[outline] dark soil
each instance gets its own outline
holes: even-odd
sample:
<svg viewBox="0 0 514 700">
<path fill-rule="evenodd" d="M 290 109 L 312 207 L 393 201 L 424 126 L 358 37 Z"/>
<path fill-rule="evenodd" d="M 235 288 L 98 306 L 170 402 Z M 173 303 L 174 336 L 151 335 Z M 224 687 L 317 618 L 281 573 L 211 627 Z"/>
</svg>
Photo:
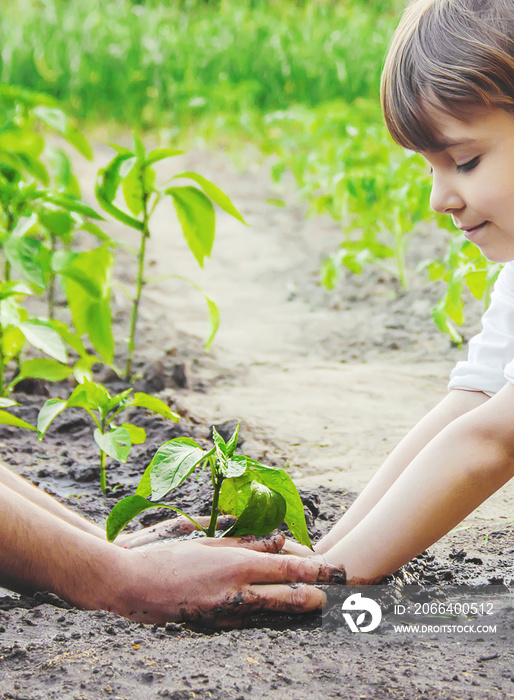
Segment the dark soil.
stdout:
<svg viewBox="0 0 514 700">
<path fill-rule="evenodd" d="M 0 698 L 23 700 L 124 698 L 224 699 L 277 697 L 286 699 L 335 697 L 354 698 L 514 698 L 514 621 L 513 526 L 494 531 L 462 532 L 445 559 L 424 553 L 372 592 L 383 610 L 383 621 L 374 633 L 351 633 L 342 616 L 341 603 L 353 590 L 333 589 L 323 615 L 298 617 L 264 615 L 253 618 L 244 629 L 220 632 L 193 630 L 171 622 L 164 627 L 144 626 L 102 611 L 88 612 L 70 608 L 66 603 L 43 591 L 31 598 L 5 592 L 0 599 Z M 183 414 L 179 427 L 135 409 L 129 417 L 147 429 L 148 441 L 134 449 L 127 465 L 110 464 L 108 475 L 110 489 L 106 497 L 99 492 L 97 458 L 89 416 L 75 409 L 58 417 L 41 444 L 31 434 L 1 427 L 0 438 L 6 462 L 25 477 L 100 525 L 117 499 L 131 492 L 158 445 L 172 437 L 187 434 L 200 441 L 208 441 L 210 429 L 181 407 L 168 390 L 167 395 L 174 409 Z M 457 600 L 494 601 L 494 612 L 470 622 L 497 626 L 497 633 L 396 633 L 394 623 L 442 623 L 438 617 L 395 617 L 394 604 L 409 597 L 413 602 L 436 601 L 449 604 Z M 322 488 L 302 493 L 311 535 L 315 541 L 341 514 L 341 505 L 348 506 L 356 494 Z M 173 502 L 190 513 L 205 514 L 208 510 L 208 489 L 202 478 L 185 482 Z M 46 396 L 18 394 L 18 414 L 33 423 Z M 140 520 L 146 526 L 167 514 L 147 513 Z M 45 388 L 45 395 L 66 395 L 67 386 Z M 465 625 L 470 615 L 442 622 Z M 123 384 L 113 381 L 111 390 L 122 390 Z M 275 463 L 281 464 L 282 456 L 277 453 Z"/>
</svg>

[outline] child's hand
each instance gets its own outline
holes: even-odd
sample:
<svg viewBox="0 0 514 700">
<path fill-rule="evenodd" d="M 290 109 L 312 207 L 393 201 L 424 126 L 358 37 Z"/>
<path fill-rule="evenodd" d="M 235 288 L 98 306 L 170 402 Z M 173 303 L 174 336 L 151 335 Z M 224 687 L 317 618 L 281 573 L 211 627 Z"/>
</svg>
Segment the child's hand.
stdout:
<svg viewBox="0 0 514 700">
<path fill-rule="evenodd" d="M 280 553 L 289 554 L 301 557 L 309 557 L 316 556 L 316 552 L 312 550 L 308 547 L 297 542 L 293 540 L 286 539 L 285 543 Z"/>
</svg>

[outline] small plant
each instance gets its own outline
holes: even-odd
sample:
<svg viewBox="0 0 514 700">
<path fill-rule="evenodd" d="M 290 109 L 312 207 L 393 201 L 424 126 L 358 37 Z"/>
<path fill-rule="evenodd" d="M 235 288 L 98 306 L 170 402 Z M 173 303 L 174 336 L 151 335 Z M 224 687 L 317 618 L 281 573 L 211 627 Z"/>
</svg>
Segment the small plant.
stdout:
<svg viewBox="0 0 514 700">
<path fill-rule="evenodd" d="M 156 187 L 156 172 L 154 166 L 157 162 L 184 153 L 177 149 L 161 148 L 146 152 L 144 143 L 135 135 L 133 150 L 115 145 L 117 154 L 105 169 L 100 170 L 96 191 L 97 199 L 105 211 L 120 222 L 140 233 L 140 242 L 135 295 L 133 301 L 128 344 L 128 353 L 125 371 L 126 378 L 130 380 L 132 372 L 132 362 L 141 297 L 144 285 L 148 282 L 144 279 L 146 243 L 150 235 L 150 220 L 156 207 L 164 197 L 169 196 L 174 204 L 186 243 L 201 267 L 211 253 L 215 234 L 215 213 L 213 202 L 229 214 L 245 224 L 244 220 L 227 196 L 216 185 L 197 173 L 185 172 L 175 175 L 173 179 L 188 179 L 199 185 L 201 189 L 192 185 L 169 186 L 162 189 Z M 211 343 L 219 324 L 219 314 L 214 302 L 205 295 L 210 317 L 211 331 L 206 347 Z M 114 201 L 120 187 L 127 210 L 121 209 Z M 195 283 L 178 275 L 170 275 L 191 284 L 203 294 Z"/>
<path fill-rule="evenodd" d="M 157 451 L 142 477 L 134 495 L 125 498 L 115 505 L 108 518 L 106 528 L 108 541 L 113 541 L 124 527 L 137 515 L 148 509 L 158 507 L 168 508 L 185 516 L 208 537 L 215 537 L 217 520 L 220 513 L 234 515 L 238 520 L 221 536 L 241 536 L 247 534 L 264 536 L 285 522 L 291 533 L 300 543 L 310 547 L 310 543 L 302 501 L 294 484 L 288 474 L 282 469 L 263 465 L 245 456 L 235 454 L 239 430 L 239 424 L 230 440 L 226 443 L 213 426 L 213 448 L 206 452 L 192 439 L 185 437 L 176 438 L 163 444 Z M 194 519 L 177 508 L 159 501 L 182 483 L 200 466 L 209 468 L 213 490 L 213 494 L 209 524 L 207 528 L 200 526 Z"/>
<path fill-rule="evenodd" d="M 31 317 L 26 309 L 19 303 L 18 299 L 31 294 L 32 290 L 21 282 L 0 282 L 0 396 L 4 396 L 11 391 L 18 382 L 26 378 L 40 378 L 54 381 L 64 379 L 73 372 L 73 368 L 67 366 L 67 350 L 60 334 L 48 320 Z M 54 359 L 40 358 L 22 360 L 22 353 L 27 344 L 41 351 Z M 19 372 L 8 384 L 6 376 L 8 366 L 11 361 L 16 361 Z"/>
<path fill-rule="evenodd" d="M 102 492 L 106 494 L 106 460 L 108 456 L 123 463 L 127 461 L 132 444 L 143 444 L 146 439 L 146 430 L 131 423 L 116 424 L 115 420 L 123 410 L 130 408 L 144 408 L 167 419 L 177 422 L 180 418 L 162 400 L 140 391 L 132 395 L 132 389 L 128 389 L 112 397 L 103 385 L 86 380 L 74 389 L 68 400 L 56 398 L 47 400 L 38 414 L 37 428 L 40 441 L 54 419 L 67 408 L 75 407 L 84 409 L 95 422 L 94 439 L 100 450 L 100 485 Z"/>
</svg>

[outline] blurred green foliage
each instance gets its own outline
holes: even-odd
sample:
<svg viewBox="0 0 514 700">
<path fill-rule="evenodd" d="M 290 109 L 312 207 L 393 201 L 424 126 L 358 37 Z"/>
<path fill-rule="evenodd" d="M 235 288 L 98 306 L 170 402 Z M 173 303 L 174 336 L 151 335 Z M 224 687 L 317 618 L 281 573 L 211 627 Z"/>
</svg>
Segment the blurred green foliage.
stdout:
<svg viewBox="0 0 514 700">
<path fill-rule="evenodd" d="M 332 289 L 346 270 L 357 274 L 370 264 L 378 264 L 394 275 L 402 288 L 408 287 L 407 246 L 414 232 L 434 218 L 429 209 L 430 182 L 420 158 L 407 154 L 393 144 L 383 125 L 378 98 L 380 74 L 388 43 L 407 0 L 178 0 L 172 3 L 156 0 L 102 2 L 98 0 L 20 0 L 3 8 L 0 24 L 0 77 L 3 82 L 47 92 L 63 101 L 74 114 L 91 122 L 112 121 L 138 129 L 160 129 L 167 142 L 186 141 L 190 135 L 213 146 L 221 143 L 235 153 L 247 142 L 272 158 L 274 179 L 291 172 L 312 213 L 327 213 L 342 225 L 341 247 L 327 258 L 320 275 L 323 283 Z M 439 328 L 457 342 L 461 339 L 456 327 L 464 321 L 463 289 L 467 287 L 473 295 L 486 301 L 498 267 L 489 267 L 483 257 L 454 232 L 445 217 L 437 217 L 439 227 L 445 229 L 449 247 L 443 259 L 423 261 L 418 270 L 427 270 L 430 281 L 441 280 L 447 285 L 433 316 Z"/>
<path fill-rule="evenodd" d="M 340 98 L 348 100 L 377 94 L 383 56 L 395 23 L 398 2 L 303 2 L 254 0 L 250 2 L 183 0 L 175 3 L 86 0 L 20 0 L 3 8 L 0 23 L 1 62 L 0 69 L 1 80 L 52 94 L 67 103 L 76 115 L 89 118 L 112 119 L 137 127 L 158 125 L 171 118 L 178 124 L 208 112 L 259 110 L 264 112 L 287 108 L 292 102 L 313 106 L 325 101 Z"/>
</svg>

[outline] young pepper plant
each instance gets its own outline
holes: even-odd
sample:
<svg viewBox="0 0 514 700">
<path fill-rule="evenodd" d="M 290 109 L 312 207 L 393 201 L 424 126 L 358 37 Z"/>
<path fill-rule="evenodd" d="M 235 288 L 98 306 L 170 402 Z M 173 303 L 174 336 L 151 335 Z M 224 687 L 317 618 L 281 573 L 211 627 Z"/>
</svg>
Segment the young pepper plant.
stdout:
<svg viewBox="0 0 514 700">
<path fill-rule="evenodd" d="M 115 505 L 107 520 L 106 529 L 108 541 L 113 541 L 125 526 L 136 516 L 149 508 L 162 507 L 178 512 L 192 521 L 199 530 L 209 537 L 215 537 L 217 520 L 220 513 L 231 514 L 238 519 L 222 536 L 241 536 L 247 534 L 264 536 L 285 522 L 293 536 L 301 543 L 310 547 L 310 543 L 302 501 L 290 477 L 283 469 L 266 466 L 245 456 L 235 454 L 239 429 L 239 424 L 229 441 L 225 442 L 213 427 L 214 446 L 211 450 L 205 451 L 192 439 L 185 437 L 176 438 L 165 443 L 158 449 L 142 477 L 134 495 L 125 498 Z M 201 526 L 190 516 L 172 505 L 161 501 L 166 495 L 178 487 L 200 466 L 209 467 L 213 491 L 209 526 L 205 528 Z"/>
<path fill-rule="evenodd" d="M 114 218 L 140 234 L 140 241 L 135 295 L 133 300 L 128 343 L 128 353 L 125 371 L 126 378 L 130 380 L 132 372 L 132 362 L 141 297 L 144 286 L 147 282 L 144 277 L 146 245 L 150 234 L 150 221 L 155 208 L 163 198 L 170 197 L 173 202 L 186 243 L 201 267 L 205 258 L 211 255 L 215 234 L 215 212 L 213 203 L 241 222 L 246 223 L 227 195 L 220 190 L 216 185 L 197 173 L 188 171 L 177 174 L 173 179 L 187 179 L 200 186 L 178 185 L 156 188 L 156 173 L 154 165 L 162 160 L 185 153 L 180 150 L 169 148 L 159 148 L 147 152 L 141 140 L 134 135 L 132 150 L 115 145 L 117 154 L 107 166 L 99 171 L 96 193 L 98 201 L 104 210 Z M 208 348 L 217 330 L 219 323 L 219 315 L 216 305 L 194 282 L 179 275 L 170 275 L 191 284 L 202 293 L 206 300 L 210 316 L 211 332 L 206 344 Z M 120 188 L 124 202 L 124 210 L 114 202 Z"/>
<path fill-rule="evenodd" d="M 52 421 L 67 408 L 83 408 L 92 418 L 96 427 L 94 431 L 94 439 L 100 450 L 100 485 L 102 492 L 106 493 L 107 484 L 106 477 L 106 462 L 108 456 L 123 463 L 127 461 L 132 444 L 143 444 L 146 439 L 146 430 L 131 423 L 124 422 L 119 426 L 115 421 L 121 412 L 129 408 L 144 408 L 176 423 L 179 419 L 179 415 L 172 411 L 167 404 L 155 397 L 142 392 L 137 392 L 132 395 L 132 388 L 112 396 L 102 384 L 86 381 L 74 388 L 68 400 L 56 398 L 47 400 L 39 412 L 37 423 L 39 439 L 43 438 Z"/>
<path fill-rule="evenodd" d="M 0 282 L 0 396 L 4 396 L 11 391 L 18 382 L 26 378 L 39 378 L 54 381 L 64 379 L 72 373 L 73 368 L 67 366 L 67 350 L 60 334 L 49 321 L 31 317 L 18 301 L 19 297 L 30 295 L 33 291 L 21 282 Z M 27 344 L 45 353 L 49 358 L 22 359 L 22 352 Z M 8 365 L 13 360 L 17 361 L 19 372 L 9 384 L 6 377 Z"/>
</svg>

